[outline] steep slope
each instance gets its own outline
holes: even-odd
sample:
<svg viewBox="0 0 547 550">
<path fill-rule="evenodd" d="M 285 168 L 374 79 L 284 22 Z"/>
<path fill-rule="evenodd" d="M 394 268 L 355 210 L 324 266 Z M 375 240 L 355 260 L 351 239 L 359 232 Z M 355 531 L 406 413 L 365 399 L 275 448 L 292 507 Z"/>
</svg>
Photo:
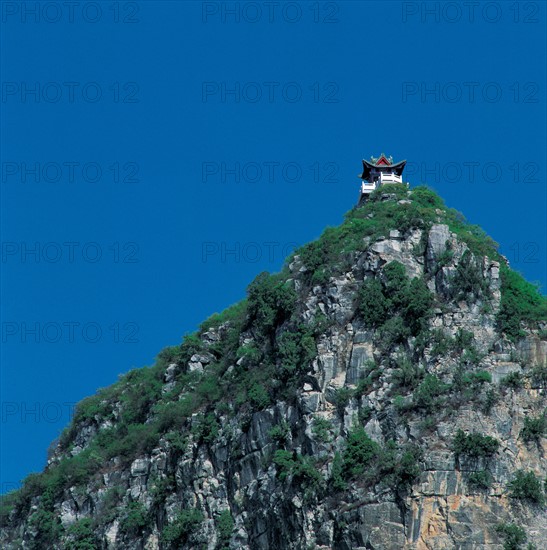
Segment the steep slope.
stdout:
<svg viewBox="0 0 547 550">
<path fill-rule="evenodd" d="M 327 549 L 523 549 L 528 541 L 540 550 L 547 539 L 544 480 L 546 476 L 547 303 L 535 288 L 511 270 L 491 239 L 426 189 L 389 185 L 374 193 L 367 204 L 350 211 L 341 227 L 327 229 L 320 239 L 301 248 L 278 275 L 261 274 L 249 285 L 247 299 L 210 319 L 180 345 L 162 350 L 154 367 L 135 370 L 78 405 L 74 420 L 59 439 L 43 473 L 29 476 L 20 490 L 3 499 L 1 548 L 134 549 L 174 548 Z"/>
</svg>

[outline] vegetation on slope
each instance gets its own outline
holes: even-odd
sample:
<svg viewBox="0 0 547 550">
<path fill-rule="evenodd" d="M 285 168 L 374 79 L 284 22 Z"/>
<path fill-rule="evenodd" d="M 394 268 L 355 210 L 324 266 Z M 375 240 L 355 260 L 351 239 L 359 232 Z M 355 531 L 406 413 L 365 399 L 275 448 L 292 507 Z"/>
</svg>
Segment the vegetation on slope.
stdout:
<svg viewBox="0 0 547 550">
<path fill-rule="evenodd" d="M 213 445 L 220 431 L 219 416 L 240 414 L 243 419 L 279 400 L 293 401 L 317 352 L 316 339 L 332 322 L 319 314 L 305 325 L 300 318 L 298 297 L 287 266 L 277 275 L 262 273 L 248 286 L 246 299 L 205 321 L 196 333 L 186 336 L 181 345 L 167 348 L 160 353 L 154 366 L 128 372 L 115 384 L 80 402 L 71 425 L 62 434 L 58 443 L 63 456 L 42 473 L 29 475 L 21 489 L 3 499 L 2 522 L 6 522 L 10 511 L 15 508 L 20 516 L 27 513 L 39 495 L 38 509 L 31 514 L 31 522 L 38 533 L 39 544 L 51 545 L 64 531 L 52 508 L 68 487 L 87 485 L 114 460 L 124 465 L 152 450 L 163 437 L 175 452 L 183 453 L 190 436 L 206 445 Z M 479 400 L 485 411 L 495 401 L 495 392 L 485 389 L 492 382 L 489 374 L 479 369 L 481 358 L 473 343 L 473 335 L 461 330 L 454 339 L 430 328 L 428 322 L 437 300 L 422 278 L 409 279 L 402 264 L 393 262 L 385 266 L 380 277 L 365 280 L 358 293 L 360 322 L 375 331 L 375 342 L 385 355 L 387 364 L 393 366 L 394 404 L 401 415 L 413 411 L 425 416 L 468 400 Z M 488 300 L 486 286 L 476 258 L 486 256 L 501 263 L 501 308 L 497 316 L 498 330 L 513 341 L 523 336 L 525 326 L 547 318 L 547 303 L 535 287 L 509 269 L 497 251 L 497 245 L 476 226 L 468 224 L 460 213 L 446 208 L 441 198 L 423 186 L 409 191 L 404 185 L 389 186 L 390 200 L 385 200 L 385 190 L 377 190 L 365 205 L 351 210 L 340 227 L 326 229 L 320 238 L 295 252 L 306 271 L 299 275 L 304 289 L 326 283 L 331 277 L 351 267 L 357 254 L 394 229 L 404 234 L 413 229 L 422 229 L 425 236 L 433 223 L 445 223 L 468 247 L 471 254 L 461 261 L 466 274 L 455 274 L 452 300 Z M 344 451 L 333 458 L 332 478 L 325 482 L 310 457 L 299 456 L 284 448 L 287 434 L 281 427 L 272 436 L 279 447 L 272 458 L 281 479 L 301 486 L 309 492 L 325 490 L 328 484 L 335 490 L 345 490 L 349 481 L 358 478 L 365 483 L 385 483 L 393 489 L 402 492 L 418 475 L 419 449 L 399 447 L 392 440 L 383 448 L 368 439 L 358 424 L 348 437 Z M 166 526 L 162 539 L 178 545 L 195 529 L 201 518 L 196 510 L 183 510 L 174 523 Z M 433 356 L 457 357 L 460 367 L 450 382 L 425 373 L 421 365 L 426 350 Z M 478 434 L 458 434 L 454 452 L 458 455 L 493 454 L 497 444 Z M 349 399 L 358 399 L 373 387 L 379 375 L 378 366 L 373 364 L 354 392 L 341 390 L 337 398 L 341 415 Z M 128 531 L 144 529 L 152 519 L 140 509 L 128 512 L 124 524 Z M 111 493 L 96 522 L 111 520 L 122 495 Z M 194 354 L 210 356 L 204 372 L 190 371 L 186 366 Z M 65 534 L 76 542 L 91 537 L 88 524 L 81 523 Z M 169 364 L 177 364 L 177 374 L 170 390 L 162 394 L 164 372 Z M 85 425 L 97 431 L 82 450 L 77 436 Z M 173 487 L 165 482 L 157 485 L 157 507 Z M 473 478 L 479 485 L 488 483 L 488 475 L 477 471 Z M 212 330 L 219 337 L 212 343 L 205 345 L 205 334 Z M 513 488 L 514 495 L 529 494 L 520 489 L 520 477 Z M 538 430 L 527 426 L 526 437 L 535 438 Z M 230 517 L 222 520 L 225 540 Z M 427 240 L 423 239 L 415 254 L 423 253 Z M 371 412 L 360 408 L 361 421 Z M 317 432 L 328 438 L 326 426 Z"/>
</svg>

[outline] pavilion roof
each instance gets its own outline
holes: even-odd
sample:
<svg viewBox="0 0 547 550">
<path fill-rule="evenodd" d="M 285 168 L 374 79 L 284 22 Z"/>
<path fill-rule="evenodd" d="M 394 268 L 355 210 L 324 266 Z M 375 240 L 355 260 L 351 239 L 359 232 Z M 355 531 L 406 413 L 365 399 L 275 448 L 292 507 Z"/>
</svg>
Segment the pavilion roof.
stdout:
<svg viewBox="0 0 547 550">
<path fill-rule="evenodd" d="M 393 157 L 387 157 L 382 153 L 378 158 L 372 157 L 370 161 L 364 159 L 362 160 L 363 166 L 363 173 L 359 177 L 362 179 L 369 179 L 370 173 L 373 169 L 383 171 L 387 171 L 392 172 L 400 176 L 402 173 L 406 164 L 406 160 L 393 163 Z"/>
</svg>

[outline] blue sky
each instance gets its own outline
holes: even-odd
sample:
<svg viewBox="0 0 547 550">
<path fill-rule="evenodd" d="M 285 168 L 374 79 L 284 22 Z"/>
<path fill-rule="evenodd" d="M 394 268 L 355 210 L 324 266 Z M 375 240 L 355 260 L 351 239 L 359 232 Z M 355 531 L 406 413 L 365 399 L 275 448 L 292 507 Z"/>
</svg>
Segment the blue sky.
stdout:
<svg viewBox="0 0 547 550">
<path fill-rule="evenodd" d="M 278 271 L 285 253 L 319 235 L 325 226 L 338 224 L 357 199 L 362 158 L 384 152 L 398 160 L 407 158 L 407 179 L 413 184 L 428 183 L 471 221 L 482 226 L 498 243 L 513 265 L 529 279 L 547 286 L 545 54 L 545 3 L 483 3 L 472 13 L 452 2 L 286 2 L 273 6 L 263 2 L 82 2 L 71 11 L 63 2 L 41 3 L 34 14 L 35 1 L 2 3 L 1 197 L 2 265 L 1 490 L 11 490 L 26 474 L 44 467 L 47 446 L 67 423 L 73 403 L 115 381 L 119 373 L 151 363 L 162 348 L 176 343 L 208 316 L 243 297 L 247 285 L 260 270 Z"/>
</svg>

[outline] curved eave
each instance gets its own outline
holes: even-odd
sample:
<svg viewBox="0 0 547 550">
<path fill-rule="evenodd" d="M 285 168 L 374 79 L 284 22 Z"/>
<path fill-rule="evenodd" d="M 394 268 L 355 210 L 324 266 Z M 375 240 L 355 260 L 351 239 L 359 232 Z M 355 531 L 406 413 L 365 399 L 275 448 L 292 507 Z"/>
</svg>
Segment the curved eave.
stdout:
<svg viewBox="0 0 547 550">
<path fill-rule="evenodd" d="M 394 172 L 397 176 L 402 176 L 403 171 L 407 161 L 405 160 L 389 165 L 379 165 L 373 164 L 364 159 L 362 160 L 363 166 L 363 171 L 359 178 L 365 180 L 369 178 L 371 170 L 375 169 L 378 170 L 389 170 L 390 172 Z"/>
</svg>

